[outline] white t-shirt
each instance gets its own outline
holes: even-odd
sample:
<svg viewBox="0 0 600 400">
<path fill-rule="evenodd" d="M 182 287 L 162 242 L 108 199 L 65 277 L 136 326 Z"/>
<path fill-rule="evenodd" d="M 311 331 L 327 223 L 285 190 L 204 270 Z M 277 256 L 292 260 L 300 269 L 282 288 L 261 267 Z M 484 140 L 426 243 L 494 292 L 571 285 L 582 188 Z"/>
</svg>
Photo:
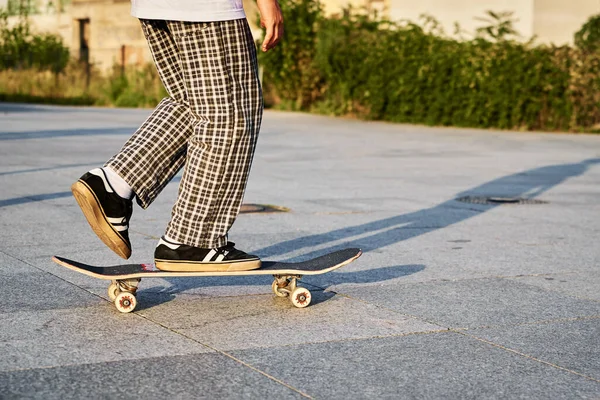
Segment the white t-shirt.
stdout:
<svg viewBox="0 0 600 400">
<path fill-rule="evenodd" d="M 245 18 L 242 0 L 131 0 L 131 14 L 137 18 L 181 21 L 204 22 L 223 21 Z"/>
</svg>

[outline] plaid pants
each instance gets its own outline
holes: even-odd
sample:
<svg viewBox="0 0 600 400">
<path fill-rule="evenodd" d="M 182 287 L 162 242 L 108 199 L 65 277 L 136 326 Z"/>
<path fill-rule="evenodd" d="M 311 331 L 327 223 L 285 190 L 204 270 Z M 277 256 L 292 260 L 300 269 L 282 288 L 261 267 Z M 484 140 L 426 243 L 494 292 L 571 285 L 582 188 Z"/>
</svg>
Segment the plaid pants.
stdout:
<svg viewBox="0 0 600 400">
<path fill-rule="evenodd" d="M 213 248 L 226 245 L 228 233 L 240 210 L 262 118 L 263 105 L 255 47 L 246 19 L 206 23 L 153 20 L 141 20 L 142 28 L 147 40 L 160 77 L 169 95 L 161 101 L 150 116 L 125 144 L 119 153 L 105 164 L 114 170 L 134 189 L 139 206 L 147 208 L 179 170 L 184 167 L 178 194 L 166 232 L 169 237 L 182 243 L 196 247 Z"/>
</svg>

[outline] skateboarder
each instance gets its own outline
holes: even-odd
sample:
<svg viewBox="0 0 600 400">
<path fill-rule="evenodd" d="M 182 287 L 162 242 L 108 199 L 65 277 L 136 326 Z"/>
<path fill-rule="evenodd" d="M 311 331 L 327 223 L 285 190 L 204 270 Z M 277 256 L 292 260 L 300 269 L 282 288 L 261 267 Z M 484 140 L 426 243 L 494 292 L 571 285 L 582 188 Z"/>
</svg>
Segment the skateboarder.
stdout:
<svg viewBox="0 0 600 400">
<path fill-rule="evenodd" d="M 147 208 L 182 167 L 184 168 L 177 199 L 164 235 L 157 245 L 154 256 L 158 269 L 194 271 L 249 270 L 261 267 L 260 259 L 235 248 L 226 236 L 240 210 L 262 117 L 263 103 L 257 68 L 256 49 L 245 16 L 241 0 L 132 0 L 132 15 L 139 18 L 159 75 L 169 96 L 161 101 L 149 117 L 124 145 L 122 149 L 101 168 L 91 170 L 72 185 L 73 194 L 94 231 L 108 247 L 126 260 L 132 254 L 128 232 L 133 196 L 142 208 Z M 277 0 L 257 0 L 262 26 L 267 30 L 261 49 L 267 51 L 273 48 L 283 36 L 283 20 Z"/>
</svg>

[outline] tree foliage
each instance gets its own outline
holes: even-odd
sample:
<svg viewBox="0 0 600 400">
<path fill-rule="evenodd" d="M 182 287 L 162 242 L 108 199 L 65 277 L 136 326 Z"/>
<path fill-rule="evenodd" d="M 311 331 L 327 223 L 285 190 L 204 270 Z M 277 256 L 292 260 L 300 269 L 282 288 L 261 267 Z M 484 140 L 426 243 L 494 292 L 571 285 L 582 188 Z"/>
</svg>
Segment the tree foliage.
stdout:
<svg viewBox="0 0 600 400">
<path fill-rule="evenodd" d="M 583 26 L 575 35 L 574 40 L 577 47 L 585 51 L 593 52 L 597 52 L 600 48 L 600 13 L 590 18 Z"/>
<path fill-rule="evenodd" d="M 0 52 L 2 56 L 0 59 L 0 70 L 11 69 L 24 69 L 33 68 L 41 70 L 47 70 L 57 73 L 63 71 L 69 60 L 69 50 L 63 43 L 61 38 L 55 35 L 49 34 L 36 34 L 32 32 L 26 15 L 21 15 L 17 23 L 13 25 L 9 24 L 7 11 L 0 11 Z"/>
<path fill-rule="evenodd" d="M 421 124 L 513 129 L 560 130 L 580 130 L 599 124 L 599 55 L 568 47 L 545 46 L 521 41 L 513 26 L 514 20 L 511 13 L 487 13 L 486 23 L 472 39 L 460 40 L 444 35 L 438 23 L 430 17 L 421 25 L 409 22 L 393 23 L 376 19 L 364 12 L 347 12 L 335 17 L 328 17 L 310 0 L 282 0 L 286 30 L 283 45 L 259 57 L 264 71 L 264 85 L 267 96 L 276 107 L 316 111 L 337 115 L 354 115 L 362 118 Z M 594 37 L 590 28 L 584 38 Z"/>
</svg>

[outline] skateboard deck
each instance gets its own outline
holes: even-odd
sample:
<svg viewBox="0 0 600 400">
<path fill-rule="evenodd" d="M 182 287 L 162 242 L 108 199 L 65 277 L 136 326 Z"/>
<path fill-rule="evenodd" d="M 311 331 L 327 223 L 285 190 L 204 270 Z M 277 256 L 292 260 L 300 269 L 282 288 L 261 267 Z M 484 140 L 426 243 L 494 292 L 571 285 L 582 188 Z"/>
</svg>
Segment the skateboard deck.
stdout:
<svg viewBox="0 0 600 400">
<path fill-rule="evenodd" d="M 80 273 L 97 278 L 112 281 L 108 289 L 108 294 L 118 310 L 125 313 L 133 311 L 138 303 L 135 296 L 139 282 L 142 278 L 155 277 L 181 277 L 228 276 L 273 275 L 274 279 L 272 286 L 273 293 L 279 297 L 288 297 L 294 306 L 301 308 L 310 305 L 311 295 L 308 289 L 297 286 L 297 282 L 303 275 L 316 275 L 326 273 L 342 267 L 357 259 L 362 253 L 360 249 L 354 248 L 340 250 L 301 262 L 262 261 L 261 268 L 247 271 L 193 272 L 174 272 L 158 270 L 154 264 L 129 264 L 108 266 L 104 267 L 91 265 L 56 256 L 51 258 L 55 263 Z"/>
</svg>

